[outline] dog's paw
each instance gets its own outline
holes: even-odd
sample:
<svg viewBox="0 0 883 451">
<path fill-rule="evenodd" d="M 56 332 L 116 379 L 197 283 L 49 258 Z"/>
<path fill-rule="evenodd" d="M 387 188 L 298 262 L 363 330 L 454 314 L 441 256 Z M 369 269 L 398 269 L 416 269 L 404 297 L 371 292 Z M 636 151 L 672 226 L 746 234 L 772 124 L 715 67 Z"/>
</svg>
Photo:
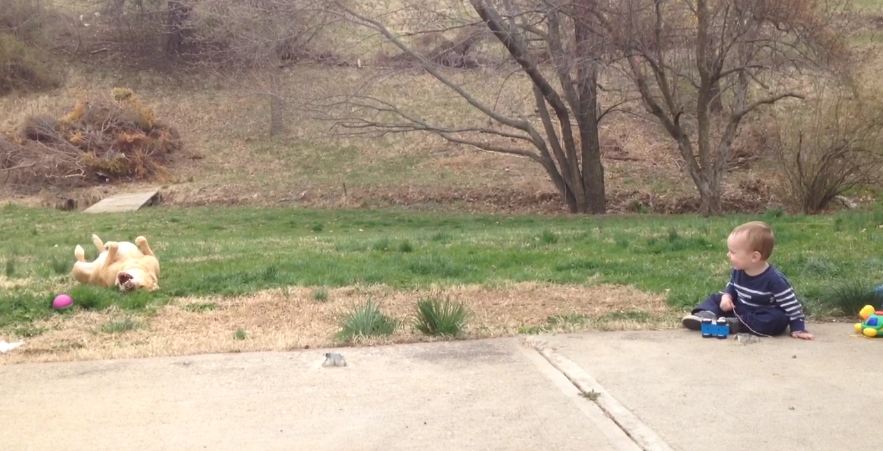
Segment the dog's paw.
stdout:
<svg viewBox="0 0 883 451">
<path fill-rule="evenodd" d="M 135 238 L 135 244 L 139 246 L 146 244 L 147 241 L 145 237 L 143 236 L 139 236 Z"/>
</svg>

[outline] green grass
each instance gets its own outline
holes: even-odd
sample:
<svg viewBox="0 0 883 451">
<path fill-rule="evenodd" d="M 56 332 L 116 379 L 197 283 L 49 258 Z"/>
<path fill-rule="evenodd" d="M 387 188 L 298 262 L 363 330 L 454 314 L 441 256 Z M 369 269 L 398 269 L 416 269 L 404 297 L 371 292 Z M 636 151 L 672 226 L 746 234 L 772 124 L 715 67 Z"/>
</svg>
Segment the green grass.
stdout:
<svg viewBox="0 0 883 451">
<path fill-rule="evenodd" d="M 334 287 L 381 283 L 397 288 L 534 281 L 558 284 L 607 283 L 632 285 L 647 292 L 663 293 L 674 308 L 689 307 L 725 285 L 730 271 L 725 256 L 725 238 L 733 226 L 758 217 L 743 215 L 720 217 L 638 215 L 598 217 L 574 216 L 555 217 L 416 213 L 394 211 L 225 208 L 183 208 L 155 207 L 128 214 L 85 215 L 54 210 L 1 206 L 0 227 L 5 231 L 0 250 L 8 269 L 5 282 L 0 283 L 0 328 L 33 322 L 53 314 L 48 304 L 59 291 L 71 293 L 77 309 L 101 310 L 113 305 L 133 311 L 153 308 L 179 296 L 230 296 L 286 286 Z M 801 297 L 818 313 L 841 310 L 826 297 L 826 290 L 841 280 L 854 279 L 871 287 L 883 281 L 883 205 L 873 210 L 818 216 L 763 215 L 776 231 L 778 242 L 772 261 L 790 278 Z M 159 292 L 123 294 L 114 290 L 76 285 L 67 273 L 75 244 L 83 244 L 89 260 L 97 254 L 88 237 L 94 232 L 106 240 L 131 240 L 140 233 L 148 237 L 162 264 Z M 315 224 L 325 225 L 317 232 Z"/>
<path fill-rule="evenodd" d="M 342 327 L 337 336 L 338 340 L 345 342 L 351 342 L 355 339 L 376 336 L 384 336 L 392 334 L 398 325 L 396 321 L 382 313 L 376 303 L 368 301 L 364 304 L 357 307 L 352 311 L 345 315 L 342 320 Z"/>
<path fill-rule="evenodd" d="M 460 303 L 455 303 L 448 301 L 443 301 L 436 299 L 424 299 L 417 302 L 417 315 L 415 326 L 418 330 L 427 335 L 438 336 L 458 336 L 463 332 L 468 314 L 467 309 Z"/>
<path fill-rule="evenodd" d="M 139 327 L 139 323 L 131 318 L 123 318 L 125 319 L 112 321 L 108 322 L 101 326 L 101 331 L 105 333 L 112 334 L 117 334 L 122 333 L 133 330 Z"/>
</svg>

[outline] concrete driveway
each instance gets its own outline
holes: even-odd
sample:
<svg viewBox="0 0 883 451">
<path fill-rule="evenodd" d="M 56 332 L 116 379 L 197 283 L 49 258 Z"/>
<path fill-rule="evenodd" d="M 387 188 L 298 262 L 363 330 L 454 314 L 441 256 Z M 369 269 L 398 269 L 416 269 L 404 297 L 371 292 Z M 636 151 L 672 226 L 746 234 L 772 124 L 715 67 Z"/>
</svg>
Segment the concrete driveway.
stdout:
<svg viewBox="0 0 883 451">
<path fill-rule="evenodd" d="M 813 324 L 812 329 L 820 337 L 812 343 L 782 337 L 745 345 L 732 340 L 703 339 L 688 331 L 614 332 L 335 349 L 347 359 L 347 368 L 322 368 L 325 349 L 278 353 L 221 354 L 130 360 L 8 365 L 0 366 L 0 442 L 3 450 L 46 449 L 528 449 L 877 449 L 880 406 L 883 402 L 878 382 L 883 371 L 883 341 L 854 336 L 850 324 Z"/>
</svg>

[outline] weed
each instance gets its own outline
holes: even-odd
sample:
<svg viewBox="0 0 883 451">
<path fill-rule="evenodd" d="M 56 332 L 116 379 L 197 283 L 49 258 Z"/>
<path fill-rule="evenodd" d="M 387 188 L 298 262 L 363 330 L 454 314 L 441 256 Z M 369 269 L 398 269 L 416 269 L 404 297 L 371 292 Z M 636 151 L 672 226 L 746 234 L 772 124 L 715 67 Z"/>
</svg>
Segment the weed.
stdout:
<svg viewBox="0 0 883 451">
<path fill-rule="evenodd" d="M 234 332 L 233 337 L 236 340 L 244 340 L 247 338 L 247 334 L 245 330 L 241 328 L 236 328 L 238 329 Z"/>
<path fill-rule="evenodd" d="M 596 401 L 601 395 L 601 393 L 596 391 L 593 389 L 588 392 L 581 392 L 580 395 L 585 398 L 586 398 L 592 401 Z"/>
<path fill-rule="evenodd" d="M 873 283 L 866 282 L 860 280 L 852 279 L 840 282 L 823 291 L 820 295 L 820 299 L 821 303 L 829 308 L 834 309 L 844 315 L 851 316 L 855 316 L 862 307 L 869 304 L 879 309 L 883 300 L 883 295 L 876 291 Z"/>
<path fill-rule="evenodd" d="M 126 318 L 121 320 L 113 321 L 108 322 L 101 326 L 101 331 L 105 333 L 116 334 L 125 332 L 136 329 L 140 324 L 130 318 Z"/>
<path fill-rule="evenodd" d="M 186 304 L 183 308 L 187 311 L 196 313 L 201 312 L 211 311 L 217 309 L 217 304 L 213 303 L 195 303 L 191 304 Z"/>
<path fill-rule="evenodd" d="M 15 275 L 16 269 L 16 263 L 14 258 L 12 257 L 8 257 L 5 263 L 5 273 L 6 277 L 11 278 Z"/>
<path fill-rule="evenodd" d="M 316 289 L 315 289 L 312 294 L 313 299 L 318 302 L 326 302 L 328 299 L 328 291 L 325 287 L 321 287 Z"/>
<path fill-rule="evenodd" d="M 343 318 L 342 327 L 341 331 L 337 333 L 337 338 L 341 341 L 350 342 L 358 338 L 377 336 L 384 336 L 391 335 L 395 330 L 397 326 L 396 321 L 382 313 L 377 305 L 373 301 L 368 301 L 363 305 L 358 307 Z"/>
<path fill-rule="evenodd" d="M 420 331 L 427 335 L 439 336 L 437 335 L 456 336 L 461 334 L 465 325 L 468 314 L 467 310 L 462 303 L 453 303 L 449 301 L 442 301 L 435 299 L 424 299 L 417 302 L 417 316 L 415 327 Z"/>
<path fill-rule="evenodd" d="M 409 253 L 413 251 L 414 249 L 413 245 L 407 240 L 405 240 L 400 243 L 398 247 L 398 251 L 402 253 Z"/>
</svg>

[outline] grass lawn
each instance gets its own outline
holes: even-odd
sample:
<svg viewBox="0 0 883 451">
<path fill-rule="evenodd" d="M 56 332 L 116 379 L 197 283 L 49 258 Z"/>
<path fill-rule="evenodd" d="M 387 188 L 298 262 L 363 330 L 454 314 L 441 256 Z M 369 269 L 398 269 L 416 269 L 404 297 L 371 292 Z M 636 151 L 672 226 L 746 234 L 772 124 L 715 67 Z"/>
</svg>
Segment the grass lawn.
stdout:
<svg viewBox="0 0 883 451">
<path fill-rule="evenodd" d="M 557 285 L 629 285 L 646 292 L 662 294 L 673 309 L 685 309 L 726 284 L 729 269 L 725 256 L 725 239 L 731 227 L 756 217 L 740 216 L 705 218 L 694 216 L 656 216 L 562 217 L 428 214 L 391 211 L 156 207 L 129 214 L 90 215 L 8 205 L 0 208 L 0 226 L 4 232 L 0 248 L 0 328 L 19 328 L 54 315 L 47 306 L 56 292 L 71 291 L 79 309 L 99 311 L 109 307 L 136 312 L 153 309 L 179 297 L 226 297 L 291 286 L 330 288 L 358 285 L 382 285 L 400 289 L 470 285 L 491 286 L 513 282 L 536 282 Z M 772 224 L 779 241 L 772 261 L 787 274 L 812 313 L 819 315 L 838 314 L 849 286 L 872 287 L 883 282 L 883 207 L 873 211 L 851 212 L 825 216 L 788 216 L 772 212 L 760 218 Z M 94 232 L 106 240 L 133 240 L 139 233 L 148 237 L 162 264 L 161 291 L 122 295 L 111 290 L 77 286 L 68 275 L 73 262 L 73 246 L 82 243 L 90 260 L 97 254 L 88 237 Z"/>
</svg>

